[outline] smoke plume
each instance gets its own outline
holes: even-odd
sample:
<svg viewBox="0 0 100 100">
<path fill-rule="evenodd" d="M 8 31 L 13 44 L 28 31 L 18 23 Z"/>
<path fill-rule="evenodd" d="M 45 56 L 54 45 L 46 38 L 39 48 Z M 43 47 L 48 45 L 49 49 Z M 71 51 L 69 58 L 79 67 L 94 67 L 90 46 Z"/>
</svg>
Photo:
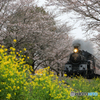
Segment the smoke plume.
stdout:
<svg viewBox="0 0 100 100">
<path fill-rule="evenodd" d="M 90 41 L 85 41 L 80 39 L 76 39 L 78 40 L 73 41 L 73 46 L 79 44 L 79 46 L 80 44 L 79 49 L 82 50 L 86 51 L 92 54 L 94 54 L 93 45 Z"/>
</svg>

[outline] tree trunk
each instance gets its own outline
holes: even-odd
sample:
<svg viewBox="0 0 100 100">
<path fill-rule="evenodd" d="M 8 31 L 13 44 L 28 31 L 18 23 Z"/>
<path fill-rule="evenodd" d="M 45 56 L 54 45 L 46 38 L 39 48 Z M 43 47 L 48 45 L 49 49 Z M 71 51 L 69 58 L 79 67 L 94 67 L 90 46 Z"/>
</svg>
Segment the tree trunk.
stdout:
<svg viewBox="0 0 100 100">
<path fill-rule="evenodd" d="M 35 62 L 33 60 L 32 66 L 32 70 L 33 68 L 32 74 L 35 74 L 35 67 L 34 69 L 35 65 Z"/>
</svg>

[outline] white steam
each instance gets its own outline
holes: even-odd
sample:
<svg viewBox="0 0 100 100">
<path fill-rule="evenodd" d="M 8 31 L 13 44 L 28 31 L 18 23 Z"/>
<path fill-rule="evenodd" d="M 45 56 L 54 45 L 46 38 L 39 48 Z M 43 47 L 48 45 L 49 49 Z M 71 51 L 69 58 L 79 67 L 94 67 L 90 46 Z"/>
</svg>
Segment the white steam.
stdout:
<svg viewBox="0 0 100 100">
<path fill-rule="evenodd" d="M 94 54 L 93 45 L 90 41 L 85 41 L 80 39 L 76 39 L 78 40 L 73 41 L 73 45 L 75 45 L 80 44 L 79 49 L 82 50 L 86 51 L 92 54 Z"/>
</svg>

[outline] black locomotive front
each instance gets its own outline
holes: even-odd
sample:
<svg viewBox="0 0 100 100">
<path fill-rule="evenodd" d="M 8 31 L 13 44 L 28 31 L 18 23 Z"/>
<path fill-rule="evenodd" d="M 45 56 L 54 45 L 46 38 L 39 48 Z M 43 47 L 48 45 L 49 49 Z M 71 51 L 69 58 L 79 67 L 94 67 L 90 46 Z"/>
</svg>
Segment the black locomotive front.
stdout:
<svg viewBox="0 0 100 100">
<path fill-rule="evenodd" d="M 74 73 L 78 75 L 80 74 L 84 76 L 88 75 L 88 76 L 94 73 L 93 64 L 92 63 L 94 62 L 92 58 L 93 58 L 91 54 L 83 50 L 79 50 L 78 47 L 74 47 L 74 51 L 70 56 L 69 61 L 65 64 L 64 71 L 67 75 L 68 76 L 72 75 Z"/>
</svg>

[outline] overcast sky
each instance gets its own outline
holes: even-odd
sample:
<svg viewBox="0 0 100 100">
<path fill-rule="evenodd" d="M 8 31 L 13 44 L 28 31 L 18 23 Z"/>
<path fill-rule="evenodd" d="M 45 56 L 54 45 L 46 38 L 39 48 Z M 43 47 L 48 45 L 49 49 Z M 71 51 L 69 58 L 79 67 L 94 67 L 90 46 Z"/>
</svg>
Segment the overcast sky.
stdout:
<svg viewBox="0 0 100 100">
<path fill-rule="evenodd" d="M 82 34 L 85 33 L 84 28 L 82 31 L 82 27 L 81 29 L 80 24 L 84 22 L 80 20 L 81 21 L 77 21 L 75 17 L 74 19 L 71 18 L 76 16 L 73 14 L 60 14 L 60 16 L 56 18 L 59 19 L 60 19 L 61 23 L 64 22 L 69 21 L 69 25 L 72 25 L 74 29 L 71 31 L 73 37 L 76 37 L 73 39 L 77 40 L 75 39 L 82 39 L 88 41 L 85 39 L 89 39 L 89 38 L 94 36 L 90 35 L 92 36 L 88 35 L 86 38 L 86 34 Z M 44 5 L 45 0 L 37 0 L 39 1 L 38 6 L 44 6 L 45 4 Z M 95 48 L 94 52 L 96 53 L 97 52 Z M 51 7 L 50 10 L 52 9 Z M 51 10 L 54 11 L 56 10 Z M 97 34 L 99 33 L 94 33 Z"/>
<path fill-rule="evenodd" d="M 63 21 L 63 23 L 67 21 L 68 21 L 69 25 L 70 25 L 74 28 L 73 29 L 71 32 L 73 36 L 77 39 L 83 39 L 84 38 L 85 40 L 85 34 L 82 34 L 86 31 L 82 31 L 81 26 L 80 28 L 80 23 L 83 21 L 78 21 L 74 19 L 76 18 L 72 19 L 72 15 L 74 18 L 74 15 L 72 14 L 64 14 L 60 16 L 56 19 L 60 19 L 62 23 Z"/>
<path fill-rule="evenodd" d="M 78 22 L 74 19 L 71 18 L 75 16 L 76 15 L 68 14 L 60 14 L 62 15 L 58 15 L 60 16 L 55 19 L 58 19 L 62 22 L 60 23 L 64 22 L 63 23 L 67 21 L 69 22 L 69 25 L 72 25 L 74 29 L 71 31 L 73 37 L 74 35 L 75 39 L 86 39 L 85 35 L 83 33 L 86 31 L 82 31 L 81 27 L 80 26 L 80 21 Z M 36 0 L 39 2 L 38 5 L 39 6 L 45 6 L 45 0 Z M 51 7 L 50 10 L 52 9 Z"/>
</svg>

